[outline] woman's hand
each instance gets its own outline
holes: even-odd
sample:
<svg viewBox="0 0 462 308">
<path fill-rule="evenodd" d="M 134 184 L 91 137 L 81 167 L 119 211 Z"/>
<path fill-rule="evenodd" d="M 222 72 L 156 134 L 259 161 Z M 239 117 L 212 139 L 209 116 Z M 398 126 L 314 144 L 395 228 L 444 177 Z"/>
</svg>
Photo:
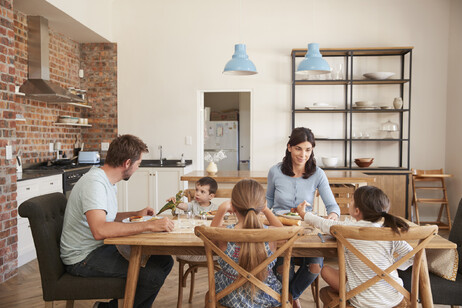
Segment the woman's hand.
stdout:
<svg viewBox="0 0 462 308">
<path fill-rule="evenodd" d="M 339 219 L 339 217 L 336 213 L 332 212 L 326 217 L 326 219 L 337 220 Z"/>
</svg>

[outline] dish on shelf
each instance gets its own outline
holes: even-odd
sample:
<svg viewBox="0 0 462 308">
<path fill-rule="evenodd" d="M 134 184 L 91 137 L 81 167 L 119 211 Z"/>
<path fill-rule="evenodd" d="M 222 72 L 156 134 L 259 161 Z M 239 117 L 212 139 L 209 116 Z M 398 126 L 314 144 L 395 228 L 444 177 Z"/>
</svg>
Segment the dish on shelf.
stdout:
<svg viewBox="0 0 462 308">
<path fill-rule="evenodd" d="M 380 107 L 373 106 L 361 107 L 357 106 L 353 106 L 353 109 L 364 110 L 374 110 L 379 108 Z"/>
<path fill-rule="evenodd" d="M 373 162 L 374 158 L 357 158 L 359 159 L 355 159 L 354 161 L 357 166 L 363 168 L 369 167 Z"/>
<path fill-rule="evenodd" d="M 380 106 L 380 109 L 393 109 L 393 106 Z"/>
<path fill-rule="evenodd" d="M 322 162 L 325 167 L 334 167 L 336 166 L 338 162 L 338 158 L 336 157 L 322 157 Z"/>
<path fill-rule="evenodd" d="M 305 109 L 310 110 L 333 110 L 337 108 L 333 106 L 332 106 L 306 106 Z"/>
<path fill-rule="evenodd" d="M 74 124 L 78 123 L 79 119 L 80 118 L 68 116 L 60 116 L 58 120 L 58 123 L 63 123 Z"/>
<path fill-rule="evenodd" d="M 360 107 L 371 107 L 373 105 L 373 101 L 356 101 L 355 104 L 355 106 Z"/>
<path fill-rule="evenodd" d="M 372 73 L 367 73 L 363 74 L 364 77 L 375 80 L 384 80 L 389 78 L 394 75 L 396 74 L 392 72 L 374 72 Z"/>
</svg>

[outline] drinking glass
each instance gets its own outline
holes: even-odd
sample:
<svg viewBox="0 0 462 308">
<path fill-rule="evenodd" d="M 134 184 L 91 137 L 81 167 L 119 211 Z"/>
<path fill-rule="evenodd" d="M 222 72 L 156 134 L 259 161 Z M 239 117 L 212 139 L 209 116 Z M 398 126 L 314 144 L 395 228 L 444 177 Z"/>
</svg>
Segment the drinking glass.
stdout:
<svg viewBox="0 0 462 308">
<path fill-rule="evenodd" d="M 194 213 L 192 211 L 188 211 L 186 214 L 188 220 L 190 225 L 194 227 L 195 225 L 195 220 Z"/>
</svg>

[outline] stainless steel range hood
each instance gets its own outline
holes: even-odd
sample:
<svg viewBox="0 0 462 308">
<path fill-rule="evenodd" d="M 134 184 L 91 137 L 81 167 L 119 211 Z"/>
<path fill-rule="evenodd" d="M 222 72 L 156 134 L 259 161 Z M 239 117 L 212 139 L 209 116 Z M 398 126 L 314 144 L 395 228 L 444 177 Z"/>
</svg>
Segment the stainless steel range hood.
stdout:
<svg viewBox="0 0 462 308">
<path fill-rule="evenodd" d="M 36 100 L 52 103 L 75 102 L 84 102 L 80 97 L 69 92 L 69 91 L 50 81 L 49 60 L 49 43 L 48 20 L 41 16 L 28 16 L 28 67 L 29 79 L 19 88 L 20 92 L 25 93 L 27 97 Z"/>
</svg>

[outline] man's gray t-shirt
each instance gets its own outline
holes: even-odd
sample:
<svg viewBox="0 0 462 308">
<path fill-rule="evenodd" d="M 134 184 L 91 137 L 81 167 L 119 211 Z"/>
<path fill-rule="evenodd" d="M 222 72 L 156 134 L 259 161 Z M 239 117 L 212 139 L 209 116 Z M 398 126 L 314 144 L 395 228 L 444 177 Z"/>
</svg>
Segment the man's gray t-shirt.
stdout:
<svg viewBox="0 0 462 308">
<path fill-rule="evenodd" d="M 63 230 L 61 238 L 61 257 L 64 264 L 71 265 L 82 261 L 95 249 L 103 245 L 103 240 L 95 240 L 88 224 L 85 213 L 90 210 L 101 209 L 106 212 L 106 222 L 113 222 L 117 214 L 117 193 L 116 186 L 111 184 L 104 171 L 98 167 L 94 167 L 81 178 L 74 187 L 68 200 L 64 217 Z"/>
</svg>

